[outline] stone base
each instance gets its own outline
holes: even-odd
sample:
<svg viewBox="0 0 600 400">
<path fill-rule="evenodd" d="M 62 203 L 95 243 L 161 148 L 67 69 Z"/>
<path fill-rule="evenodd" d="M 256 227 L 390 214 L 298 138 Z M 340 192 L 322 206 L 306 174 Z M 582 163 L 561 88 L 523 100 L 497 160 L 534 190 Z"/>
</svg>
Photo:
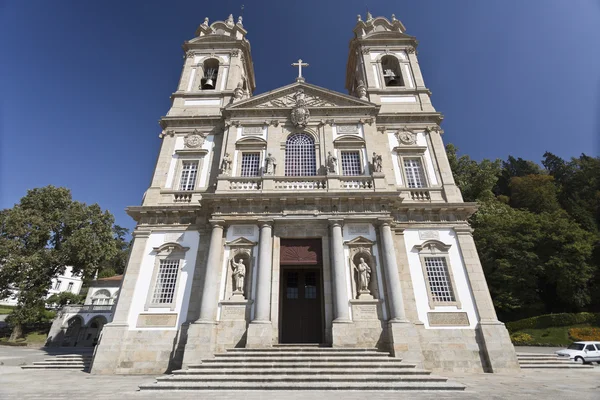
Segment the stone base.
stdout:
<svg viewBox="0 0 600 400">
<path fill-rule="evenodd" d="M 246 348 L 269 348 L 273 346 L 273 331 L 272 324 L 269 320 L 269 322 L 253 322 L 249 324 L 247 332 Z"/>
<path fill-rule="evenodd" d="M 231 348 L 245 348 L 247 339 L 247 322 L 244 320 L 227 320 L 225 321 L 220 321 L 217 326 L 216 345 L 216 352 L 221 353 Z"/>
<path fill-rule="evenodd" d="M 484 372 L 485 359 L 482 357 L 483 353 L 476 337 L 476 330 L 468 328 L 467 329 L 455 328 L 439 328 L 427 329 L 421 324 L 417 324 L 415 327 L 420 337 L 424 362 L 424 368 L 441 374 L 449 372 L 479 373 Z"/>
<path fill-rule="evenodd" d="M 332 333 L 332 346 L 342 348 L 375 348 L 383 350 L 387 350 L 387 331 L 384 324 L 380 321 L 376 320 L 361 320 L 350 322 L 333 322 Z"/>
<path fill-rule="evenodd" d="M 504 324 L 499 322 L 480 322 L 478 329 L 478 338 L 486 356 L 487 366 L 490 372 L 518 372 L 520 369 L 513 344 L 512 343 L 508 332 Z"/>
<path fill-rule="evenodd" d="M 417 367 L 422 367 L 424 362 L 419 334 L 414 324 L 407 321 L 390 321 L 388 324 L 388 332 L 391 352 L 394 357 L 401 358 L 408 363 L 417 365 Z"/>
<path fill-rule="evenodd" d="M 191 323 L 188 328 L 182 367 L 185 368 L 191 364 L 197 364 L 201 362 L 201 360 L 213 358 L 216 350 L 216 336 L 217 326 L 215 322 L 198 322 Z"/>
<path fill-rule="evenodd" d="M 90 373 L 97 374 L 162 374 L 170 370 L 174 359 L 178 330 L 129 330 L 128 325 L 120 325 L 106 324 L 103 329 L 101 339 L 95 350 L 95 354 Z"/>
</svg>

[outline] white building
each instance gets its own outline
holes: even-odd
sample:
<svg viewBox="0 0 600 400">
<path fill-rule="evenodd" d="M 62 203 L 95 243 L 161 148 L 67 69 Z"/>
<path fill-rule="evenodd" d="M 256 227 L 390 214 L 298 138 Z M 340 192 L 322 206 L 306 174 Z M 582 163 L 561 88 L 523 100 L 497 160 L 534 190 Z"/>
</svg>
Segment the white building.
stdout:
<svg viewBox="0 0 600 400">
<path fill-rule="evenodd" d="M 58 312 L 50 330 L 46 344 L 50 346 L 87 347 L 95 345 L 104 325 L 112 320 L 114 305 L 118 297 L 122 275 L 98 279 L 92 283 L 88 291 L 87 296 L 83 305 L 66 305 Z"/>
<path fill-rule="evenodd" d="M 79 294 L 81 290 L 83 282 L 80 274 L 73 274 L 73 268 L 70 266 L 66 266 L 64 273 L 52 279 L 51 285 L 48 291 L 47 298 L 55 294 L 58 294 L 62 292 L 70 292 L 75 294 Z M 0 305 L 16 306 L 18 301 L 18 291 L 14 290 L 12 295 L 4 299 L 0 299 Z"/>
</svg>

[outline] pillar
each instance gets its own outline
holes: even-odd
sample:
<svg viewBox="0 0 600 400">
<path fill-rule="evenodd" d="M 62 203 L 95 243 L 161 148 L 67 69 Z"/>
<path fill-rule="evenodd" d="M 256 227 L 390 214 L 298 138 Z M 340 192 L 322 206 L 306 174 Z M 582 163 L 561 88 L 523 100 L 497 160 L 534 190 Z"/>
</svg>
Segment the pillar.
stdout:
<svg viewBox="0 0 600 400">
<path fill-rule="evenodd" d="M 346 285 L 347 287 L 346 270 L 345 265 L 343 243 L 342 220 L 330 220 L 331 232 L 331 261 L 333 280 L 334 318 L 333 322 L 350 322 L 349 307 L 349 300 Z"/>
<path fill-rule="evenodd" d="M 460 226 L 454 228 L 465 265 L 466 272 L 479 318 L 479 323 L 477 327 L 477 338 L 487 363 L 486 369 L 490 372 L 514 372 L 520 370 L 515 351 L 508 332 L 504 324 L 498 320 L 490 293 L 472 235 L 472 229 L 468 226 Z"/>
<path fill-rule="evenodd" d="M 210 243 L 205 268 L 205 273 L 200 308 L 200 315 L 198 320 L 190 324 L 184 324 L 181 328 L 181 336 L 184 337 L 185 347 L 183 358 L 183 366 L 184 368 L 191 364 L 195 364 L 200 363 L 202 359 L 213 358 L 216 348 L 216 314 L 218 303 L 219 273 L 221 266 L 221 259 L 223 252 L 223 241 L 224 221 L 220 220 L 210 220 L 212 227 Z"/>
<path fill-rule="evenodd" d="M 273 343 L 273 329 L 270 318 L 271 304 L 272 268 L 272 250 L 273 246 L 272 229 L 272 220 L 259 220 L 260 232 L 258 258 L 257 285 L 254 319 L 249 325 L 248 329 L 246 347 L 251 348 L 258 348 L 271 347 Z"/>
</svg>

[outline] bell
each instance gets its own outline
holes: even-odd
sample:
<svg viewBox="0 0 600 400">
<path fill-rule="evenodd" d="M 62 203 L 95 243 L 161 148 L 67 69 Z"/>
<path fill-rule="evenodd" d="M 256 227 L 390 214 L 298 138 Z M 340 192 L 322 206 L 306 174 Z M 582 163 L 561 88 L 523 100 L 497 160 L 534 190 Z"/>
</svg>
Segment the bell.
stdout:
<svg viewBox="0 0 600 400">
<path fill-rule="evenodd" d="M 214 89 L 214 83 L 212 78 L 208 78 L 210 79 L 207 79 L 203 86 L 203 89 Z"/>
</svg>

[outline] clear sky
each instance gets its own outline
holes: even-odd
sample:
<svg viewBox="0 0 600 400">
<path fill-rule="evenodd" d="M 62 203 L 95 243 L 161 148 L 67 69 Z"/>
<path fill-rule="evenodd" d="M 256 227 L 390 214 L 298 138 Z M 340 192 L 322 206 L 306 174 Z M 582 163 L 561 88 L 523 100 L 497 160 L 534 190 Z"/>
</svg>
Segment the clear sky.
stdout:
<svg viewBox="0 0 600 400">
<path fill-rule="evenodd" d="M 0 208 L 11 207 L 28 189 L 51 184 L 70 188 L 76 200 L 97 204 L 115 214 L 118 223 L 132 229 L 135 223 L 123 212 L 127 205 L 139 205 L 150 180 L 160 143 L 158 119 L 169 110 L 171 93 L 175 91 L 183 63 L 181 45 L 194 37 L 195 28 L 207 17 L 212 21 L 225 19 L 232 12 L 237 20 L 241 4 L 245 4 L 243 23 L 252 46 L 258 94 L 293 82 L 298 70 L 289 65 L 300 57 L 311 65 L 303 72 L 308 82 L 345 93 L 344 84 L 348 46 L 358 13 L 365 15 L 365 2 L 374 16 L 396 16 L 419 41 L 418 54 L 427 87 L 432 90 L 434 107 L 444 114 L 444 139 L 475 159 L 514 156 L 539 161 L 546 150 L 568 159 L 581 153 L 598 156 L 600 129 L 600 1 L 596 0 L 418 0 L 261 1 L 251 0 L 190 1 L 110 0 L 0 0 Z"/>
</svg>

